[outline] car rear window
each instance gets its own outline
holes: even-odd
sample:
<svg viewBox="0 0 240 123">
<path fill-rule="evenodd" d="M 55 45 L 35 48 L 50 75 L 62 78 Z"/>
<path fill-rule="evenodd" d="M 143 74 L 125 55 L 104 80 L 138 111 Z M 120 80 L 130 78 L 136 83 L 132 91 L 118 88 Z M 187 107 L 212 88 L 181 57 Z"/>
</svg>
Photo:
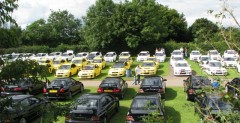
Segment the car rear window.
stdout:
<svg viewBox="0 0 240 123">
<path fill-rule="evenodd" d="M 139 99 L 134 99 L 131 109 L 137 109 L 141 110 L 150 109 L 157 109 L 157 100 L 154 98 L 137 98 Z"/>
<path fill-rule="evenodd" d="M 205 86 L 211 86 L 211 83 L 209 79 L 208 78 L 200 77 L 196 77 L 192 78 L 191 82 L 192 80 L 191 84 L 192 82 L 192 87 L 198 89 L 199 89 Z"/>
<path fill-rule="evenodd" d="M 150 67 L 154 66 L 154 63 L 152 62 L 146 62 L 142 64 L 142 67 Z"/>
<path fill-rule="evenodd" d="M 60 85 L 66 86 L 66 81 L 64 80 L 53 80 L 50 85 L 51 86 L 62 86 Z"/>
<path fill-rule="evenodd" d="M 160 86 L 158 85 L 162 86 L 162 83 L 161 78 L 145 78 L 144 80 L 143 78 L 142 85 L 155 85 Z"/>
<path fill-rule="evenodd" d="M 124 66 L 124 64 L 122 63 L 115 63 L 113 66 L 113 68 L 123 68 Z"/>
<path fill-rule="evenodd" d="M 87 109 L 96 108 L 98 105 L 98 100 L 97 99 L 87 98 L 81 98 L 77 100 L 76 100 L 74 105 L 74 109 L 78 110 Z"/>
</svg>

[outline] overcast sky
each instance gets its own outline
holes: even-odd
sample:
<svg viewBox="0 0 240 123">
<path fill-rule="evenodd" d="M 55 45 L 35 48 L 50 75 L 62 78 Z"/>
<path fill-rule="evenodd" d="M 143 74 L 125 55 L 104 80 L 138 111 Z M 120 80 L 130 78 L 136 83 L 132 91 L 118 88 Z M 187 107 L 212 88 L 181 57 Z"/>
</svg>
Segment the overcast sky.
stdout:
<svg viewBox="0 0 240 123">
<path fill-rule="evenodd" d="M 51 12 L 50 10 L 55 10 L 53 11 L 62 10 L 67 10 L 77 18 L 81 18 L 81 17 L 86 15 L 87 8 L 94 4 L 96 0 L 20 0 L 18 1 L 19 7 L 17 10 L 15 10 L 12 16 L 14 17 L 19 25 L 24 28 L 28 25 L 37 20 L 41 18 L 43 18 L 46 20 Z M 155 0 L 160 4 L 168 6 L 169 8 L 176 9 L 179 13 L 183 13 L 184 14 L 189 26 L 197 19 L 200 18 L 207 18 L 210 20 L 215 22 L 216 20 L 213 15 L 207 13 L 208 10 L 215 10 L 216 12 L 221 10 L 222 2 L 219 0 Z M 228 3 L 233 9 L 234 13 L 238 19 L 239 22 L 240 20 L 240 0 L 229 0 Z M 226 26 L 235 26 L 234 22 L 228 20 L 224 22 L 225 27 Z M 112 0 L 116 2 L 122 1 L 120 0 Z"/>
</svg>

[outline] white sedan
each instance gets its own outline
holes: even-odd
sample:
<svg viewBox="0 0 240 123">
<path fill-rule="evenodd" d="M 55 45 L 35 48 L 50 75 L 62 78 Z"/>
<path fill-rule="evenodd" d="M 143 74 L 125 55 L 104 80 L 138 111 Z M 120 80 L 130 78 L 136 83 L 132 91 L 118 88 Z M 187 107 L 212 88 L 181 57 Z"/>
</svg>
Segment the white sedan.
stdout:
<svg viewBox="0 0 240 123">
<path fill-rule="evenodd" d="M 170 59 L 170 65 L 173 67 L 176 61 L 179 61 L 186 60 L 182 57 L 184 56 L 174 56 L 176 57 L 172 56 Z"/>
<path fill-rule="evenodd" d="M 171 53 L 171 57 L 182 56 L 183 58 L 183 52 L 180 50 L 175 50 Z"/>
<path fill-rule="evenodd" d="M 237 67 L 237 63 L 236 58 L 232 57 L 224 57 L 222 61 L 222 66 L 224 66 L 228 68 L 236 68 Z"/>
<path fill-rule="evenodd" d="M 226 57 L 233 57 L 238 60 L 239 58 L 239 54 L 234 50 L 225 50 L 223 55 L 224 59 Z"/>
<path fill-rule="evenodd" d="M 142 51 L 138 54 L 137 59 L 138 62 L 147 60 L 148 57 L 150 57 L 150 55 L 149 51 Z"/>
<path fill-rule="evenodd" d="M 210 59 L 211 58 L 207 55 L 201 55 L 198 61 L 200 66 L 202 66 L 206 65 L 206 64 Z"/>
<path fill-rule="evenodd" d="M 192 75 L 192 68 L 191 70 L 190 66 L 186 60 L 181 60 L 183 61 L 176 61 L 173 67 L 175 77 L 177 75 Z"/>
<path fill-rule="evenodd" d="M 107 52 L 104 56 L 104 60 L 107 62 L 112 62 L 116 61 L 117 56 L 116 52 Z"/>
<path fill-rule="evenodd" d="M 204 70 L 207 74 L 212 75 L 227 75 L 227 71 L 224 67 L 223 69 L 221 62 L 216 60 L 212 60 L 208 62 L 207 63 L 207 64 L 203 66 L 202 70 L 203 68 L 203 72 Z"/>
<path fill-rule="evenodd" d="M 166 58 L 166 55 L 164 51 L 159 51 L 157 52 L 156 52 L 154 56 L 155 56 L 158 62 L 164 62 Z"/>
<path fill-rule="evenodd" d="M 198 61 L 201 55 L 200 51 L 194 50 L 192 52 L 191 50 L 190 56 L 190 60 Z"/>
<path fill-rule="evenodd" d="M 208 53 L 209 58 L 210 56 L 210 60 L 216 60 L 220 61 L 221 60 L 221 56 L 219 52 L 216 50 L 209 50 Z"/>
</svg>

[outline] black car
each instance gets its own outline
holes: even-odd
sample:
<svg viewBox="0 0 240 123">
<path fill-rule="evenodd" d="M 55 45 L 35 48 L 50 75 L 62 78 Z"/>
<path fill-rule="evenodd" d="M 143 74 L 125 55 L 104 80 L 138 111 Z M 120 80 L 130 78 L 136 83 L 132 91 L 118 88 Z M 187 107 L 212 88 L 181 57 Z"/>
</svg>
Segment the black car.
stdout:
<svg viewBox="0 0 240 123">
<path fill-rule="evenodd" d="M 232 93 L 236 96 L 239 96 L 240 94 L 240 90 L 239 92 L 240 86 L 240 77 L 236 77 L 238 78 L 235 78 L 231 81 L 226 84 L 225 87 L 226 85 L 226 90 L 228 93 Z"/>
<path fill-rule="evenodd" d="M 164 79 L 160 76 L 148 76 L 144 77 L 140 86 L 138 93 L 153 92 L 155 92 L 160 93 L 162 98 L 165 99 L 165 95 L 166 85 L 165 81 L 167 81 L 168 80 Z"/>
<path fill-rule="evenodd" d="M 161 100 L 161 95 L 158 93 L 138 93 L 134 98 L 132 102 L 129 110 L 126 117 L 126 122 L 129 123 L 143 123 L 147 121 L 143 121 L 143 118 L 148 116 L 152 114 L 150 113 L 159 113 L 159 118 L 155 120 L 157 121 L 161 121 L 165 122 L 165 115 L 164 100 Z"/>
<path fill-rule="evenodd" d="M 197 76 L 191 75 L 193 76 L 189 76 L 186 80 L 183 80 L 184 91 L 186 92 L 186 99 L 189 100 L 194 100 L 196 96 L 197 95 L 202 93 L 202 89 L 205 87 L 209 87 L 211 86 L 211 82 L 207 77 L 203 76 Z"/>
<path fill-rule="evenodd" d="M 91 94 L 85 94 L 78 98 L 75 102 L 73 107 L 70 112 L 69 112 L 65 118 L 65 122 L 68 123 L 107 123 L 110 118 L 119 110 L 119 100 L 115 97 L 109 94 L 105 93 L 93 93 Z"/>
<path fill-rule="evenodd" d="M 109 93 L 122 99 L 123 98 L 125 93 L 126 93 L 128 86 L 127 82 L 120 77 L 106 77 L 101 83 L 99 86 L 98 90 L 96 91 L 99 93 Z"/>
<path fill-rule="evenodd" d="M 48 102 L 48 101 L 42 99 L 34 96 L 32 95 L 13 95 L 15 96 L 10 96 L 7 98 L 5 98 L 2 100 L 1 101 L 11 100 L 11 104 L 8 104 L 11 106 L 7 106 L 1 113 L 0 116 L 0 122 L 9 123 L 25 123 L 30 122 L 35 118 L 41 115 L 41 111 L 45 108 L 46 109 Z"/>
<path fill-rule="evenodd" d="M 220 116 L 219 118 L 218 114 L 223 113 L 228 113 L 232 111 L 234 111 L 233 105 L 232 105 L 228 102 L 223 99 L 221 94 L 219 93 L 202 93 L 202 94 L 197 96 L 195 99 L 195 104 L 194 108 L 195 112 L 199 114 L 201 119 L 208 121 L 215 121 L 215 120 L 219 121 L 220 120 Z"/>
<path fill-rule="evenodd" d="M 1 97 L 5 97 L 10 95 L 23 94 L 37 94 L 41 93 L 43 88 L 44 84 L 43 82 L 37 79 L 29 78 L 23 78 L 25 79 L 15 80 L 13 82 L 9 82 L 0 90 L 2 90 L 1 95 Z"/>
<path fill-rule="evenodd" d="M 43 93 L 46 98 L 51 99 L 59 99 L 63 98 L 68 99 L 72 99 L 72 97 L 73 95 L 83 91 L 84 90 L 84 86 L 82 82 L 76 81 L 75 79 L 71 78 L 56 78 L 55 80 L 51 81 L 51 83 L 45 87 L 43 89 Z"/>
</svg>

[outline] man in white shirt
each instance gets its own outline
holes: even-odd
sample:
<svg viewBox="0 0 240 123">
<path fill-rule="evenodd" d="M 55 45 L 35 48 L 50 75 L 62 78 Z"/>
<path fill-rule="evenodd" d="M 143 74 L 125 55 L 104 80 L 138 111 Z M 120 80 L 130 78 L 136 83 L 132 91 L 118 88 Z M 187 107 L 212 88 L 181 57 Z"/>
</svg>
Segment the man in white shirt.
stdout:
<svg viewBox="0 0 240 123">
<path fill-rule="evenodd" d="M 141 69 L 139 65 L 135 68 L 136 78 L 137 76 L 138 85 L 140 82 L 140 77 Z"/>
</svg>

